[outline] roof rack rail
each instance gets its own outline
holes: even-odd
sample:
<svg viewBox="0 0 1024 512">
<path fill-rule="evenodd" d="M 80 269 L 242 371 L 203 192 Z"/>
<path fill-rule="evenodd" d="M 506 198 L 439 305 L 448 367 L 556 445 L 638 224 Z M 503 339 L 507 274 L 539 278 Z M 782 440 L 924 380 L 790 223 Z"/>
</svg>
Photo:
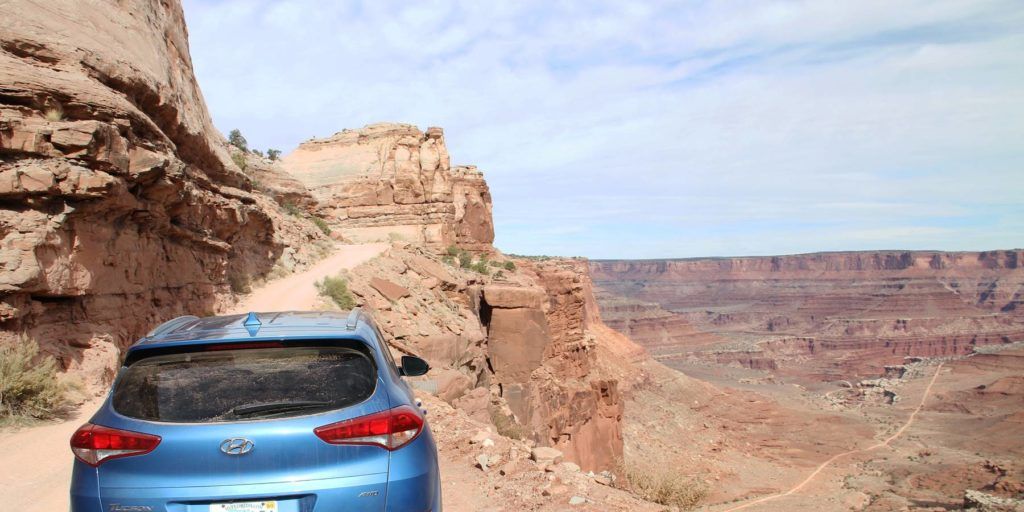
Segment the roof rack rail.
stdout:
<svg viewBox="0 0 1024 512">
<path fill-rule="evenodd" d="M 199 317 L 192 315 L 183 315 L 185 316 L 180 316 L 167 321 L 159 325 L 148 333 L 146 334 L 145 338 L 150 338 L 172 331 L 177 328 L 182 326 L 187 323 L 194 321 L 199 320 Z"/>
<path fill-rule="evenodd" d="M 349 331 L 353 331 L 356 329 L 359 319 L 363 314 L 360 307 L 354 307 L 350 312 L 347 318 L 346 323 L 346 329 Z"/>
</svg>

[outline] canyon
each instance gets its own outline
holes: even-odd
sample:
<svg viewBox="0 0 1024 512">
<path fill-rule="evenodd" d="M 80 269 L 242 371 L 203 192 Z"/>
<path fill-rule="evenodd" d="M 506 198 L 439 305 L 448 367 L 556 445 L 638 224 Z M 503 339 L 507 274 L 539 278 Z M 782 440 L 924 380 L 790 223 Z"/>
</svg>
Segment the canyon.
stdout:
<svg viewBox="0 0 1024 512">
<path fill-rule="evenodd" d="M 457 510 L 665 510 L 646 500 L 627 472 L 674 480 L 692 494 L 686 505 L 726 511 L 778 495 L 784 509 L 893 510 L 915 506 L 954 506 L 968 489 L 1019 497 L 1021 485 L 1021 339 L 1024 332 L 1024 251 L 955 253 L 919 252 L 836 253 L 765 258 L 629 261 L 510 257 L 494 246 L 493 204 L 484 173 L 474 165 L 452 165 L 442 128 L 382 122 L 306 141 L 278 161 L 231 144 L 214 128 L 192 69 L 182 7 L 177 0 L 88 3 L 59 0 L 48 6 L 17 0 L 4 5 L 20 15 L 0 17 L 0 345 L 35 343 L 60 366 L 59 380 L 82 384 L 77 412 L 6 436 L 0 488 L 20 479 L 13 469 L 28 463 L 48 488 L 66 487 L 66 467 L 14 449 L 28 438 L 66 447 L 66 432 L 94 406 L 118 370 L 121 351 L 159 322 L 184 314 L 209 315 L 260 307 L 339 309 L 314 291 L 317 279 L 344 277 L 355 305 L 370 311 L 395 352 L 428 359 L 433 370 L 413 381 L 438 435 L 446 500 Z M 876 456 L 861 453 L 883 436 L 893 436 L 891 450 Z M 52 511 L 62 505 L 18 496 L 13 502 Z M 801 493 L 789 493 L 814 470 L 822 476 Z M 857 467 L 830 465 L 830 461 L 857 452 Z M 909 415 L 922 428 L 900 438 Z"/>
<path fill-rule="evenodd" d="M 1023 250 L 970 253 L 945 253 L 930 251 L 906 251 L 831 253 L 768 257 L 635 261 L 593 261 L 590 266 L 601 292 L 602 309 L 609 324 L 641 343 L 661 360 L 687 359 L 742 366 L 823 381 L 884 376 L 887 366 L 901 365 L 906 357 L 937 357 L 967 355 L 977 346 L 1004 344 L 1024 339 L 1024 317 L 1020 308 L 1024 290 Z"/>
<path fill-rule="evenodd" d="M 1018 384 L 1024 368 L 1019 354 L 1024 344 L 1024 316 L 1021 311 L 1024 280 L 1021 249 L 982 252 L 886 251 L 803 254 L 791 256 L 652 260 L 590 261 L 590 268 L 605 323 L 643 346 L 656 361 L 724 390 L 741 390 L 772 398 L 797 410 L 831 413 L 879 433 L 890 432 L 911 413 L 910 405 L 920 399 L 910 432 L 919 432 L 910 440 L 887 444 L 884 453 L 866 450 L 849 454 L 857 469 L 842 470 L 842 461 L 819 468 L 818 480 L 794 493 L 767 493 L 749 503 L 755 510 L 796 509 L 812 506 L 807 494 L 824 492 L 843 502 L 842 507 L 861 510 L 960 509 L 964 494 L 980 488 L 1012 499 L 1020 497 L 1024 398 Z M 930 376 L 935 386 L 922 389 Z"/>
</svg>

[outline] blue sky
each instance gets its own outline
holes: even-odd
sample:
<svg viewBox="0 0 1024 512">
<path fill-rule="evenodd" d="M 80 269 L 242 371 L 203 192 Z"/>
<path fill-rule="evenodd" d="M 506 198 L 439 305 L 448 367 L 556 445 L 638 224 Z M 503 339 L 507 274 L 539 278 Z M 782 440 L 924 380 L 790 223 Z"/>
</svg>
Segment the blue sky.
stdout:
<svg viewBox="0 0 1024 512">
<path fill-rule="evenodd" d="M 184 0 L 193 61 L 206 102 L 220 131 L 240 128 L 252 147 L 290 150 L 303 140 L 382 120 L 443 127 L 454 164 L 478 164 L 491 186 L 497 235 L 495 245 L 506 252 L 617 258 L 642 258 L 777 254 L 831 250 L 910 249 L 971 250 L 1024 247 L 1024 3 L 1017 1 L 907 1 L 491 2 L 327 2 L 308 0 L 244 1 Z"/>
</svg>

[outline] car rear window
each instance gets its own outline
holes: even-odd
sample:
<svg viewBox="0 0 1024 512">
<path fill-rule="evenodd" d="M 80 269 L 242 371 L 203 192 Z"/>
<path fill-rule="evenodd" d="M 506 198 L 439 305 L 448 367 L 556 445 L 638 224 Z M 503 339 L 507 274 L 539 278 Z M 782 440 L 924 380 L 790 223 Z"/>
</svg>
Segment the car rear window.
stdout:
<svg viewBox="0 0 1024 512">
<path fill-rule="evenodd" d="M 129 417 L 153 421 L 195 423 L 236 421 L 304 415 L 347 407 L 363 401 L 373 394 L 376 384 L 376 370 L 371 357 L 358 349 L 335 346 L 303 346 L 299 347 L 254 348 L 163 354 L 138 360 L 125 369 L 113 389 L 112 404 L 116 412 Z"/>
</svg>

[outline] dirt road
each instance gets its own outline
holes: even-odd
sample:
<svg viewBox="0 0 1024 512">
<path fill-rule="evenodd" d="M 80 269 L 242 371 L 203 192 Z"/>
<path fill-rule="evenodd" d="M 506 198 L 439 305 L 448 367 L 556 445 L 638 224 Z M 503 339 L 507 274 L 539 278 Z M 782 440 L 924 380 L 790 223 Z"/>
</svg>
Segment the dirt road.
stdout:
<svg viewBox="0 0 1024 512">
<path fill-rule="evenodd" d="M 933 386 L 944 364 L 940 363 L 924 391 L 919 403 L 909 416 L 904 424 L 894 433 L 884 440 L 880 442 L 865 448 L 846 451 L 833 456 L 821 464 L 801 482 L 785 492 L 762 497 L 734 507 L 726 509 L 721 512 L 731 512 L 766 503 L 797 493 L 810 483 L 826 468 L 839 459 L 856 454 L 868 452 L 887 446 L 893 441 L 902 435 L 914 422 L 918 414 L 929 397 Z"/>
<path fill-rule="evenodd" d="M 68 510 L 68 493 L 72 459 L 68 443 L 73 432 L 91 416 L 100 403 L 98 399 L 83 405 L 75 416 L 68 421 L 30 428 L 0 435 L 0 493 L 3 509 L 22 512 L 60 512 Z M 236 306 L 231 312 L 290 310 L 309 310 L 318 302 L 314 282 L 339 271 L 357 266 L 383 252 L 390 244 L 338 246 L 335 252 L 306 271 L 273 282 L 255 291 Z"/>
<path fill-rule="evenodd" d="M 274 281 L 255 291 L 229 311 L 237 313 L 290 310 L 307 310 L 313 308 L 318 299 L 314 283 L 319 280 L 337 273 L 342 269 L 350 269 L 382 253 L 390 244 L 340 245 L 335 252 L 306 271 Z"/>
</svg>

